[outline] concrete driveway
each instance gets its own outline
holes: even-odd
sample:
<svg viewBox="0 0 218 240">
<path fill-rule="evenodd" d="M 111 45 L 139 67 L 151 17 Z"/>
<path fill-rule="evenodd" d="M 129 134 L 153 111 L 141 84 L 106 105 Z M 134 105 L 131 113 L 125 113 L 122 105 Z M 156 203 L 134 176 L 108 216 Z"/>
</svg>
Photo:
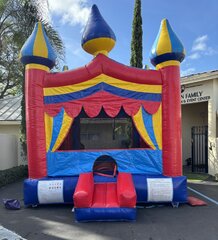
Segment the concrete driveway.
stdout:
<svg viewBox="0 0 218 240">
<path fill-rule="evenodd" d="M 206 199 L 208 206 L 200 207 L 192 207 L 188 205 L 182 205 L 178 208 L 173 208 L 169 205 L 163 206 L 163 205 L 147 208 L 138 209 L 137 214 L 137 221 L 133 223 L 118 222 L 82 223 L 76 223 L 74 220 L 74 215 L 71 211 L 73 207 L 68 205 L 56 206 L 42 206 L 35 208 L 24 208 L 22 200 L 22 182 L 8 185 L 0 189 L 0 199 L 7 198 L 15 198 L 21 201 L 23 209 L 15 211 L 5 209 L 3 205 L 0 208 L 0 225 L 20 235 L 25 239 L 32 240 L 82 240 L 161 240 L 218 240 L 218 205 Z M 218 202 L 218 185 L 202 184 L 192 184 L 188 186 L 213 199 Z M 190 191 L 188 195 L 196 196 L 204 201 L 205 199 Z M 10 240 L 15 239 L 21 239 L 11 237 Z M 8 239 L 0 237 L 0 239 Z"/>
</svg>

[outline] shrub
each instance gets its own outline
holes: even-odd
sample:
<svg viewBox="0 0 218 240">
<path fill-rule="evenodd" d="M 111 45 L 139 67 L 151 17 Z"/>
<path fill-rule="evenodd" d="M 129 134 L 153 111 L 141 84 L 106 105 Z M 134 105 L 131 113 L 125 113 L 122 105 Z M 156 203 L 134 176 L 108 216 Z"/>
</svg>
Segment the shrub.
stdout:
<svg viewBox="0 0 218 240">
<path fill-rule="evenodd" d="M 0 170 L 0 187 L 1 187 L 7 184 L 15 182 L 18 180 L 19 180 L 28 176 L 28 170 L 27 166 L 22 165 L 20 166 L 19 166 L 4 170 Z"/>
</svg>

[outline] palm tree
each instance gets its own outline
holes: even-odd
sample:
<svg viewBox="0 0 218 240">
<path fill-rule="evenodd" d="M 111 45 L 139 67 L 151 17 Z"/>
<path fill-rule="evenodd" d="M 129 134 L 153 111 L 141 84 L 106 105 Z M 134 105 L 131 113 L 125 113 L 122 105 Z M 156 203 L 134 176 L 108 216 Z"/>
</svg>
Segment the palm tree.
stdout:
<svg viewBox="0 0 218 240">
<path fill-rule="evenodd" d="M 24 68 L 18 60 L 19 52 L 24 43 L 31 33 L 36 22 L 40 21 L 44 24 L 47 35 L 57 55 L 57 61 L 56 68 L 59 68 L 61 63 L 64 59 L 65 52 L 63 43 L 58 33 L 51 25 L 45 13 L 48 13 L 48 4 L 47 0 L 1 0 L 0 3 L 0 98 L 10 95 L 23 94 L 21 113 L 22 117 L 21 126 L 21 137 L 20 139 L 23 146 L 24 153 L 26 153 L 26 139 L 25 116 L 24 87 Z"/>
<path fill-rule="evenodd" d="M 41 21 L 44 25 L 48 36 L 52 45 L 58 55 L 56 68 L 60 68 L 60 64 L 64 59 L 65 52 L 63 43 L 58 33 L 51 25 L 48 21 L 48 17 L 45 14 L 45 8 L 48 7 L 47 0 L 36 0 L 32 1 L 26 0 L 2 0 L 0 3 L 0 99 L 8 95 L 13 95 L 22 92 L 23 71 L 23 67 L 18 60 L 19 52 L 22 46 L 32 31 L 36 22 Z"/>
</svg>

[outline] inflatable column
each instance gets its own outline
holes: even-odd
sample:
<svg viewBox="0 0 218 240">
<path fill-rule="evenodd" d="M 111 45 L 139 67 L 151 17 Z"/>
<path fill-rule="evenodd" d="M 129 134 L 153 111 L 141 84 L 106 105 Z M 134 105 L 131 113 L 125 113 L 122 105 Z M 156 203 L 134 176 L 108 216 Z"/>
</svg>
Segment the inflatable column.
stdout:
<svg viewBox="0 0 218 240">
<path fill-rule="evenodd" d="M 20 54 L 20 59 L 22 63 L 26 65 L 25 70 L 25 93 L 26 115 L 27 150 L 28 165 L 29 175 L 30 178 L 41 178 L 47 176 L 46 157 L 46 145 L 45 136 L 44 115 L 43 92 L 43 84 L 44 78 L 47 73 L 55 64 L 56 56 L 48 39 L 43 26 L 40 22 L 36 23 L 35 27 L 32 33 L 22 48 Z"/>
<path fill-rule="evenodd" d="M 162 134 L 163 142 L 163 174 L 167 176 L 182 176 L 182 157 L 181 134 L 181 104 L 180 93 L 181 95 L 180 86 L 180 64 L 183 60 L 185 56 L 185 52 L 184 48 L 182 44 L 176 35 L 173 31 L 167 19 L 163 19 L 161 23 L 160 29 L 157 37 L 153 45 L 151 52 L 151 62 L 160 72 L 162 76 L 162 84 L 163 88 L 162 93 L 162 120 L 163 130 Z"/>
</svg>

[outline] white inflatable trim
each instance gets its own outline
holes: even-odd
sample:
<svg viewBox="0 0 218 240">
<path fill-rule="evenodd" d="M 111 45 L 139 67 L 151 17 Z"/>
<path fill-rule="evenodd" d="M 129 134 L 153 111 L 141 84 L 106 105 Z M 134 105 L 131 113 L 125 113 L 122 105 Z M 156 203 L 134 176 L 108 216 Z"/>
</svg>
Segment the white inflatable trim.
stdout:
<svg viewBox="0 0 218 240">
<path fill-rule="evenodd" d="M 173 198 L 173 187 L 172 178 L 147 178 L 147 194 L 148 192 L 147 201 L 150 202 L 172 202 Z"/>
<path fill-rule="evenodd" d="M 63 191 L 63 187 L 64 181 L 62 180 L 53 180 L 48 181 L 44 180 L 46 181 L 39 181 L 38 183 L 38 187 L 37 191 L 38 195 L 38 200 L 40 204 L 55 203 L 62 203 L 64 202 Z"/>
</svg>

